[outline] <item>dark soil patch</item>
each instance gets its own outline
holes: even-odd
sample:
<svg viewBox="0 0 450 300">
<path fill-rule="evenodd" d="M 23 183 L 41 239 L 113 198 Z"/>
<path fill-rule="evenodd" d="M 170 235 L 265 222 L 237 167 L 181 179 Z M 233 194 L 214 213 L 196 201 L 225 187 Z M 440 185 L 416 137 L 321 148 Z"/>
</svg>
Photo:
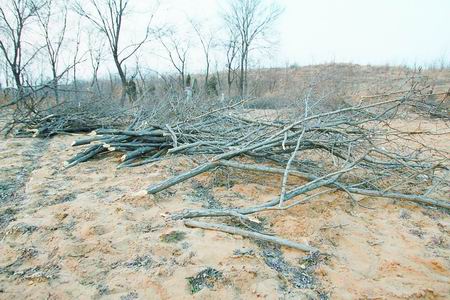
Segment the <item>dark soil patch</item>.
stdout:
<svg viewBox="0 0 450 300">
<path fill-rule="evenodd" d="M 263 242 L 257 242 L 261 250 L 261 254 L 263 258 L 266 265 L 278 272 L 280 276 L 285 279 L 293 286 L 297 288 L 306 289 L 311 289 L 315 287 L 315 281 L 313 275 L 313 271 L 314 266 L 311 264 L 312 267 L 299 267 L 293 266 L 286 262 L 281 251 L 279 246 L 270 244 Z"/>
<path fill-rule="evenodd" d="M 189 277 L 187 278 L 190 290 L 192 294 L 196 293 L 203 289 L 204 288 L 213 288 L 216 282 L 222 281 L 223 279 L 223 273 L 219 271 L 209 267 L 203 270 L 193 277 Z"/>
<path fill-rule="evenodd" d="M 54 205 L 63 203 L 70 202 L 76 199 L 76 195 L 74 194 L 67 194 L 51 202 L 50 205 Z"/>
<path fill-rule="evenodd" d="M 211 192 L 211 188 L 207 186 L 205 186 L 201 183 L 198 181 L 194 180 L 192 184 L 193 188 L 193 191 L 188 197 L 190 201 L 197 202 L 201 203 L 203 208 L 214 209 L 222 208 L 222 206 L 220 202 L 216 200 Z"/>
<path fill-rule="evenodd" d="M 4 202 L 2 201 L 7 201 L 13 194 L 16 190 L 16 185 L 15 181 L 0 181 L 0 203 Z"/>
<path fill-rule="evenodd" d="M 1 210 L 0 211 L 0 230 L 1 230 L 6 227 L 9 223 L 15 220 L 16 218 L 15 219 L 16 210 L 13 209 L 8 207 L 8 208 Z"/>
<path fill-rule="evenodd" d="M 154 262 L 152 258 L 150 256 L 146 255 L 144 256 L 139 256 L 134 259 L 130 261 L 125 262 L 124 265 L 125 266 L 129 268 L 138 269 L 143 268 L 148 269 L 152 266 Z"/>
</svg>

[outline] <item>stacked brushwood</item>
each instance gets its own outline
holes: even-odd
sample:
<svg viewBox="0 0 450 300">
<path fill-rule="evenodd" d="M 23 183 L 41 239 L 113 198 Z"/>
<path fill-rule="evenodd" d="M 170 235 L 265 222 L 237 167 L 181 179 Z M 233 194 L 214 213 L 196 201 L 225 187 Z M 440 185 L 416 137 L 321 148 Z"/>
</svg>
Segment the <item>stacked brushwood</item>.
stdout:
<svg viewBox="0 0 450 300">
<path fill-rule="evenodd" d="M 225 168 L 269 174 L 277 174 L 281 176 L 280 195 L 272 200 L 257 206 L 236 208 L 185 210 L 172 217 L 186 220 L 187 226 L 218 230 L 264 240 L 308 251 L 316 250 L 315 248 L 255 232 L 218 224 L 210 224 L 186 219 L 205 217 L 228 217 L 237 219 L 248 227 L 256 226 L 249 216 L 268 210 L 283 210 L 312 201 L 320 195 L 338 190 L 346 193 L 355 204 L 363 206 L 353 195 L 362 195 L 410 201 L 421 204 L 450 209 L 448 198 L 449 153 L 424 145 L 419 149 L 398 148 L 398 145 L 409 140 L 411 135 L 383 125 L 394 117 L 396 112 L 412 98 L 414 91 L 409 91 L 399 98 L 348 107 L 326 113 L 313 113 L 309 99 L 305 100 L 303 113 L 294 120 L 274 121 L 269 119 L 255 120 L 248 111 L 224 110 L 210 113 L 176 124 L 160 126 L 152 125 L 143 130 L 122 130 L 108 129 L 96 130 L 91 137 L 73 142 L 73 146 L 89 145 L 88 147 L 67 162 L 67 168 L 109 152 L 121 152 L 121 162 L 118 167 L 132 167 L 157 161 L 177 154 L 192 155 L 202 155 L 207 158 L 203 164 L 149 187 L 144 191 L 148 194 L 156 194 L 203 173 Z M 292 186 L 288 177 L 300 177 L 306 181 L 304 185 Z"/>
<path fill-rule="evenodd" d="M 72 167 L 80 163 L 88 160 L 99 154 L 107 152 L 119 152 L 124 154 L 120 157 L 122 162 L 117 168 L 130 167 L 146 164 L 157 160 L 171 149 L 176 144 L 176 140 L 170 140 L 176 136 L 172 135 L 169 131 L 157 126 L 153 126 L 144 130 L 137 131 L 129 130 L 107 129 L 101 129 L 91 132 L 92 137 L 73 142 L 72 146 L 78 146 L 90 144 L 91 146 L 66 162 L 66 168 Z"/>
<path fill-rule="evenodd" d="M 38 116 L 22 122 L 22 126 L 18 126 L 17 130 L 13 133 L 17 137 L 48 137 L 65 133 L 83 133 L 90 132 L 105 125 L 105 120 L 93 115 L 82 113 L 78 114 L 74 113 L 72 114 L 50 114 L 43 116 Z M 107 122 L 108 126 L 112 126 L 114 123 Z"/>
<path fill-rule="evenodd" d="M 49 107 L 43 106 L 25 106 L 26 102 L 22 102 L 13 109 L 11 116 L 2 130 L 7 135 L 11 134 L 17 137 L 35 137 L 44 138 L 53 136 L 58 134 L 73 133 L 87 133 L 99 128 L 123 128 L 134 118 L 122 108 L 114 106 L 99 100 L 95 101 L 93 100 L 80 103 L 74 102 L 65 102 Z"/>
<path fill-rule="evenodd" d="M 446 120 L 450 120 L 450 88 L 447 92 L 433 93 L 432 92 L 428 94 L 424 95 L 414 103 L 414 107 L 416 112 L 420 114 L 428 114 L 433 117 L 442 119 Z"/>
</svg>

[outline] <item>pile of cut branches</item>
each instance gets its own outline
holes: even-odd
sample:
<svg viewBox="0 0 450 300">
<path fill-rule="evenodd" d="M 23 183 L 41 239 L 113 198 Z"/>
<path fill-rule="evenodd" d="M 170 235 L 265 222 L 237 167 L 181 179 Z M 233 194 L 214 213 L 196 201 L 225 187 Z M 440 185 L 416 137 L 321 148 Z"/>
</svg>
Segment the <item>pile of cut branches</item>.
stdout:
<svg viewBox="0 0 450 300">
<path fill-rule="evenodd" d="M 419 148 L 400 148 L 393 146 L 411 138 L 408 134 L 383 125 L 389 122 L 403 105 L 407 104 L 414 93 L 410 91 L 401 97 L 369 104 L 362 104 L 324 113 L 313 113 L 310 99 L 305 99 L 303 115 L 295 120 L 274 121 L 268 120 L 255 120 L 251 118 L 251 111 L 222 110 L 203 115 L 187 121 L 165 126 L 153 125 L 144 130 L 132 130 L 126 131 L 107 129 L 95 131 L 93 137 L 74 142 L 74 146 L 90 144 L 88 148 L 68 161 L 69 167 L 88 160 L 102 153 L 120 152 L 122 162 L 118 167 L 130 167 L 152 162 L 177 154 L 193 155 L 204 154 L 208 160 L 192 169 L 147 188 L 146 193 L 155 194 L 203 173 L 227 168 L 281 175 L 280 195 L 269 202 L 251 207 L 213 209 L 185 210 L 173 217 L 177 219 L 189 219 L 203 217 L 225 217 L 236 218 L 250 228 L 255 225 L 249 215 L 269 210 L 286 210 L 313 200 L 323 194 L 338 190 L 348 194 L 353 203 L 363 206 L 353 195 L 361 195 L 390 198 L 450 209 L 450 203 L 447 198 L 449 168 L 448 161 L 449 153 L 426 146 Z M 260 233 L 218 224 L 211 224 L 188 220 L 186 226 L 218 230 L 273 242 L 311 252 L 314 248 Z M 300 177 L 308 182 L 298 187 L 288 183 L 291 176 Z M 388 141 L 393 139 L 397 141 L 393 144 Z"/>
<path fill-rule="evenodd" d="M 107 129 L 100 129 L 91 133 L 93 137 L 80 140 L 73 142 L 71 146 L 78 146 L 92 144 L 91 146 L 70 159 L 66 163 L 66 167 L 69 168 L 86 161 L 102 153 L 109 152 L 120 152 L 124 154 L 120 157 L 122 162 L 117 168 L 136 166 L 156 161 L 172 147 L 171 138 L 174 138 L 173 142 L 176 146 L 176 137 L 162 128 L 155 126 L 142 131 Z"/>
<path fill-rule="evenodd" d="M 449 103 L 450 95 L 450 89 L 446 92 L 436 93 L 432 93 L 425 95 L 421 98 L 417 100 L 414 104 L 415 111 L 420 114 L 428 114 L 432 117 L 439 118 L 446 120 L 450 120 L 450 101 Z"/>
<path fill-rule="evenodd" d="M 71 102 L 61 103 L 57 105 L 49 107 L 42 107 L 38 105 L 29 105 L 24 101 L 15 107 L 14 111 L 11 113 L 11 117 L 3 128 L 5 135 L 12 134 L 17 137 L 48 137 L 63 133 L 85 133 L 100 128 L 122 128 L 129 122 L 131 116 L 127 115 L 122 108 L 113 106 L 100 101 L 90 101 L 81 103 Z"/>
<path fill-rule="evenodd" d="M 78 133 L 89 132 L 93 130 L 104 126 L 104 121 L 94 115 L 90 115 L 82 113 L 78 114 L 73 113 L 69 114 L 50 114 L 43 116 L 37 116 L 24 120 L 15 123 L 13 127 L 17 127 L 14 133 L 16 137 L 49 137 L 57 134 L 66 133 Z M 108 123 L 108 127 L 113 124 Z"/>
</svg>

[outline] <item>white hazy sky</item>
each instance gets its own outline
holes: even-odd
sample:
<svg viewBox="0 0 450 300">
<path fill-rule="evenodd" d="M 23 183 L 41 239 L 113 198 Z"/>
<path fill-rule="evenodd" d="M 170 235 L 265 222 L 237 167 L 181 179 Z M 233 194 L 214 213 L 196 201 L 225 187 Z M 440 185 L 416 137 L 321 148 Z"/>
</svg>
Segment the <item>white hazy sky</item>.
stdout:
<svg viewBox="0 0 450 300">
<path fill-rule="evenodd" d="M 283 0 L 286 10 L 278 25 L 281 35 L 281 46 L 284 56 L 302 64 L 312 62 L 321 62 L 325 60 L 332 60 L 348 62 L 377 64 L 392 63 L 396 64 L 411 63 L 428 64 L 440 59 L 450 60 L 450 0 L 316 0 L 312 1 L 302 0 Z"/>
<path fill-rule="evenodd" d="M 293 64 L 304 65 L 337 62 L 380 65 L 388 64 L 395 65 L 415 64 L 427 67 L 431 65 L 439 66 L 442 62 L 450 67 L 450 0 L 274 0 L 285 10 L 273 28 L 278 40 L 271 52 L 252 56 L 255 66 L 277 67 Z M 171 24 L 177 27 L 180 44 L 190 40 L 191 47 L 187 69 L 189 73 L 203 71 L 204 63 L 198 42 L 187 20 L 192 19 L 203 22 L 203 31 L 210 32 L 217 38 L 221 38 L 224 26 L 221 20 L 221 15 L 229 0 L 159 0 L 160 4 L 155 15 L 155 24 Z M 157 0 L 131 0 L 133 10 L 124 23 L 122 38 L 123 46 L 141 39 Z M 138 54 L 140 68 L 156 70 L 160 72 L 174 72 L 165 53 L 156 40 L 145 45 Z M 94 46 L 98 43 L 100 37 L 87 28 L 88 22 L 83 20 L 81 53 L 87 50 L 88 40 L 92 39 Z M 103 55 L 105 60 L 100 69 L 100 76 L 106 75 L 108 69 L 115 73 L 107 48 Z M 212 68 L 224 69 L 223 50 L 218 49 L 213 54 L 217 64 L 213 63 Z M 91 74 L 89 61 L 79 64 L 79 76 L 89 78 Z M 133 69 L 137 61 L 133 58 L 127 61 L 127 68 Z M 70 58 L 73 45 L 67 45 L 65 58 Z M 74 26 L 70 26 L 69 33 L 73 37 L 77 30 Z M 39 33 L 31 34 L 31 39 L 39 40 Z M 48 66 L 42 58 L 41 63 L 43 69 Z M 37 32 L 38 28 L 32 28 L 31 32 Z M 5 74 L 0 74 L 1 83 Z"/>
<path fill-rule="evenodd" d="M 271 64 L 297 63 L 301 65 L 328 62 L 350 62 L 364 64 L 416 64 L 427 65 L 443 60 L 450 62 L 450 0 L 279 0 L 278 2 L 285 10 L 276 25 L 276 29 L 279 34 L 279 41 L 276 59 L 271 59 Z M 226 6 L 227 0 L 162 0 L 164 8 L 159 12 L 169 18 L 177 11 L 180 18 L 183 14 L 196 18 L 208 18 L 212 20 L 218 17 L 222 7 Z"/>
</svg>

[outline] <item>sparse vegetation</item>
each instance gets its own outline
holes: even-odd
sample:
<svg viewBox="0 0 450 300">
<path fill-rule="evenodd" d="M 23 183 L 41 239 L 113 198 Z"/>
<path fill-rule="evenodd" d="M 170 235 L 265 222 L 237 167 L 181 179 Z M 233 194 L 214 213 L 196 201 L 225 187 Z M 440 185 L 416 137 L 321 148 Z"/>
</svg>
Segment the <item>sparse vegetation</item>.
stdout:
<svg viewBox="0 0 450 300">
<path fill-rule="evenodd" d="M 176 243 L 183 240 L 185 238 L 186 234 L 185 232 L 176 231 L 172 231 L 171 233 L 165 234 L 161 236 L 161 241 L 167 243 Z"/>
<path fill-rule="evenodd" d="M 217 282 L 223 279 L 223 273 L 215 269 L 209 267 L 203 270 L 193 277 L 189 277 L 187 278 L 190 290 L 192 294 L 194 294 L 200 291 L 204 288 L 213 288 L 216 282 Z"/>
<path fill-rule="evenodd" d="M 191 297 L 210 298 L 314 298 L 443 298 L 448 295 L 449 223 L 450 64 L 444 56 L 429 66 L 376 66 L 334 62 L 307 66 L 287 62 L 285 68 L 263 66 L 276 55 L 277 30 L 273 30 L 285 10 L 275 0 L 226 0 L 214 21 L 183 16 L 167 20 L 165 15 L 175 12 L 160 1 L 108 0 L 1 0 L 0 15 L 0 155 L 0 298 L 93 298 L 105 296 L 126 299 L 157 297 L 172 299 Z"/>
</svg>

